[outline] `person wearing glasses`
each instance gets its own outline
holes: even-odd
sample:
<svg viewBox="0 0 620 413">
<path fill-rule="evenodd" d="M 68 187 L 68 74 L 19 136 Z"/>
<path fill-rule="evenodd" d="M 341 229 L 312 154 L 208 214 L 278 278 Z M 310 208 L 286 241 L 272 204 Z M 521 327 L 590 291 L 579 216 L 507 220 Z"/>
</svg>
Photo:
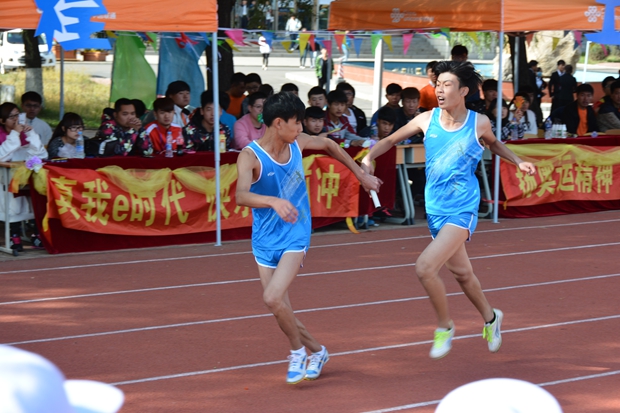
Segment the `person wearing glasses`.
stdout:
<svg viewBox="0 0 620 413">
<path fill-rule="evenodd" d="M 75 146 L 80 132 L 84 131 L 84 124 L 82 118 L 76 113 L 69 112 L 65 114 L 55 130 L 47 148 L 50 159 L 59 158 L 72 158 L 76 157 L 76 153 Z"/>
<path fill-rule="evenodd" d="M 20 123 L 20 114 L 18 106 L 11 102 L 6 102 L 0 105 L 0 161 L 19 161 L 26 160 L 34 156 L 44 159 L 47 158 L 47 152 L 40 139 L 39 135 L 35 132 L 31 126 Z"/>
<path fill-rule="evenodd" d="M 42 98 L 40 94 L 33 91 L 25 92 L 21 97 L 21 109 L 26 114 L 25 125 L 31 126 L 33 129 L 39 136 L 44 146 L 47 146 L 53 134 L 50 125 L 37 117 L 42 109 Z"/>
</svg>

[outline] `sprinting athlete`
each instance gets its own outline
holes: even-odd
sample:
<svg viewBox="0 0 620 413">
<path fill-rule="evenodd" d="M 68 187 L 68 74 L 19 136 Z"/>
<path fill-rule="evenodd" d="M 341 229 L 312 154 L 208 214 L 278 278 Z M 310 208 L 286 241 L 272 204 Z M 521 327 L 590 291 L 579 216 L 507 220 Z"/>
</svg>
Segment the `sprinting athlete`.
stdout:
<svg viewBox="0 0 620 413">
<path fill-rule="evenodd" d="M 488 342 L 489 351 L 497 352 L 502 344 L 501 329 L 503 313 L 489 304 L 475 275 L 466 251 L 465 245 L 475 230 L 480 199 L 479 186 L 474 172 L 481 158 L 485 144 L 494 153 L 515 164 L 522 171 L 531 175 L 535 173 L 534 165 L 519 158 L 493 135 L 489 118 L 465 108 L 465 98 L 478 90 L 482 80 L 469 62 L 442 61 L 435 65 L 434 72 L 437 77 L 435 92 L 438 100 L 438 108 L 421 114 L 396 132 L 376 144 L 362 162 L 362 166 L 368 173 L 373 173 L 372 161 L 399 142 L 421 132 L 425 135 L 424 142 L 426 153 L 426 173 L 425 202 L 428 224 L 433 240 L 418 258 L 415 266 L 418 277 L 429 296 L 438 318 L 438 327 L 435 331 L 430 357 L 436 359 L 443 357 L 450 351 L 455 328 L 449 313 L 444 284 L 437 273 L 444 264 L 454 275 L 463 291 L 484 318 L 483 336 Z"/>
<path fill-rule="evenodd" d="M 323 150 L 350 169 L 366 190 L 379 190 L 380 180 L 362 170 L 339 145 L 330 139 L 302 134 L 302 123 L 306 109 L 298 97 L 290 93 L 278 93 L 268 98 L 264 104 L 263 119 L 267 128 L 263 137 L 251 143 L 240 153 L 237 164 L 238 176 L 236 195 L 237 205 L 253 207 L 252 247 L 264 291 L 263 300 L 276 319 L 281 329 L 290 341 L 291 351 L 286 381 L 290 384 L 296 384 L 303 380 L 313 380 L 318 378 L 324 365 L 330 359 L 327 350 L 314 338 L 294 315 L 287 291 L 303 262 L 310 243 L 311 225 L 310 209 L 302 161 L 302 149 Z M 312 353 L 308 358 L 306 348 Z"/>
</svg>

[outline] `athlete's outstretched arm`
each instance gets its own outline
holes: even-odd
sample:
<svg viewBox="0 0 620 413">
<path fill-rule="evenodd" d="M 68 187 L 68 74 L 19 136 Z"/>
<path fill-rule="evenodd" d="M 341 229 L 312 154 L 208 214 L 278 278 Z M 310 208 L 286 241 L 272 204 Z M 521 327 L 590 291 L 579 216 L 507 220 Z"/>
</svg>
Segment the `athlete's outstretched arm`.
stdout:
<svg viewBox="0 0 620 413">
<path fill-rule="evenodd" d="M 316 150 L 324 150 L 333 158 L 340 162 L 353 172 L 357 179 L 366 191 L 375 190 L 377 193 L 383 181 L 367 173 L 334 141 L 328 138 L 320 137 L 313 137 L 303 133 L 296 138 L 301 150 L 305 149 Z"/>
<path fill-rule="evenodd" d="M 478 124 L 477 126 L 478 134 L 493 153 L 514 164 L 522 171 L 532 175 L 536 172 L 536 168 L 532 163 L 523 161 L 500 141 L 495 136 L 492 130 L 490 122 L 487 116 L 479 114 L 478 117 Z"/>
<path fill-rule="evenodd" d="M 237 161 L 237 169 L 238 175 L 236 193 L 236 203 L 240 206 L 245 206 L 253 208 L 272 208 L 284 221 L 292 223 L 296 222 L 298 215 L 297 209 L 287 200 L 271 196 L 262 195 L 250 192 L 251 185 L 255 178 L 258 178 L 260 171 L 260 163 L 252 150 L 245 148 L 239 155 Z"/>
</svg>

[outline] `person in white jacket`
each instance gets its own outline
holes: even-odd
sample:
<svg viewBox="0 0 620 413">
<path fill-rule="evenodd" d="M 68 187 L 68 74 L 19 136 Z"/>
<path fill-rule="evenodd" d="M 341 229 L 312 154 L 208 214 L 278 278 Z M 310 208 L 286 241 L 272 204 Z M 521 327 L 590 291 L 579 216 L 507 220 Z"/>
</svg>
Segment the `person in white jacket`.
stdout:
<svg viewBox="0 0 620 413">
<path fill-rule="evenodd" d="M 261 35 L 258 40 L 259 50 L 263 57 L 263 62 L 262 66 L 263 70 L 267 70 L 268 64 L 269 54 L 272 52 L 271 47 L 267 41 L 267 39 L 262 35 Z"/>
</svg>

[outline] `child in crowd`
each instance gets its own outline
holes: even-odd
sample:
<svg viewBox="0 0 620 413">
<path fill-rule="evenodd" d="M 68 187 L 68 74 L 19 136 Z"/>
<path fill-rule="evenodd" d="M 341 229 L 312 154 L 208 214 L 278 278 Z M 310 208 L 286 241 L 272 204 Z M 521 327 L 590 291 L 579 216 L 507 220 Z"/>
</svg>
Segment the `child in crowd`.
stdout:
<svg viewBox="0 0 620 413">
<path fill-rule="evenodd" d="M 315 86 L 310 89 L 308 93 L 308 106 L 315 106 L 319 107 L 324 110 L 327 105 L 327 94 L 325 90 L 321 87 Z"/>
<path fill-rule="evenodd" d="M 289 92 L 295 94 L 297 97 L 299 94 L 299 90 L 298 86 L 293 83 L 286 83 L 282 85 L 281 88 L 280 92 Z"/>
<path fill-rule="evenodd" d="M 25 125 L 31 126 L 34 131 L 38 134 L 43 145 L 47 146 L 52 136 L 52 128 L 45 122 L 37 117 L 42 109 L 42 99 L 41 95 L 33 91 L 25 92 L 21 97 L 21 103 L 22 111 L 26 114 Z"/>
<path fill-rule="evenodd" d="M 161 153 L 166 150 L 166 146 L 168 133 L 170 133 L 172 138 L 172 148 L 175 152 L 184 149 L 185 145 L 181 126 L 173 123 L 175 115 L 175 105 L 171 98 L 159 98 L 154 101 L 153 108 L 153 113 L 156 120 L 146 126 L 146 133 L 151 142 L 153 149 L 156 153 Z"/>
<path fill-rule="evenodd" d="M 59 158 L 75 158 L 76 154 L 75 145 L 80 132 L 84 131 L 84 124 L 82 119 L 77 113 L 67 112 L 57 126 L 48 145 L 48 154 L 50 159 Z"/>
<path fill-rule="evenodd" d="M 384 106 L 378 110 L 378 121 L 377 123 L 378 139 L 381 140 L 385 138 L 391 134 L 395 129 L 395 125 L 397 121 L 397 117 L 395 111 L 388 107 Z"/>
<path fill-rule="evenodd" d="M 229 90 L 225 93 L 227 93 L 230 99 L 230 103 L 227 112 L 232 115 L 239 119 L 242 115 L 242 103 L 245 98 L 246 87 L 245 86 L 246 78 L 245 74 L 239 72 L 233 74 L 231 78 L 231 84 Z"/>
<path fill-rule="evenodd" d="M 325 126 L 325 111 L 318 107 L 312 106 L 305 109 L 305 116 L 303 122 L 303 132 L 311 136 L 318 136 L 327 137 Z"/>
<path fill-rule="evenodd" d="M 220 125 L 219 130 L 215 131 L 215 113 L 214 98 L 213 91 L 204 91 L 201 95 L 201 106 L 198 112 L 194 114 L 189 124 L 183 129 L 183 134 L 187 150 L 204 151 L 214 151 L 214 141 L 219 145 L 220 134 L 224 134 L 226 141 L 226 152 L 232 148 L 233 140 L 230 130 L 226 124 L 222 122 L 221 117 L 223 110 L 221 103 L 223 98 L 220 95 Z M 217 133 L 217 137 L 213 136 Z"/>
<path fill-rule="evenodd" d="M 354 105 L 355 94 L 355 90 L 353 86 L 346 82 L 341 82 L 336 86 L 336 90 L 343 91 L 347 97 L 347 107 L 344 113 L 352 127 L 356 132 L 357 135 L 362 136 L 368 136 L 370 132 L 368 131 L 366 115 L 363 111 Z"/>
<path fill-rule="evenodd" d="M 518 109 L 523 115 L 518 123 L 523 126 L 524 134 L 529 134 L 538 135 L 538 128 L 536 120 L 536 116 L 534 112 L 530 108 L 531 104 L 530 95 L 525 92 L 518 92 L 513 99 L 512 104 L 515 108 L 515 113 Z M 513 113 L 510 113 L 510 120 L 514 119 L 515 117 Z"/>
<path fill-rule="evenodd" d="M 352 146 L 361 146 L 366 139 L 357 135 L 349 123 L 344 113 L 347 106 L 347 98 L 343 91 L 335 90 L 328 94 L 327 98 L 328 104 L 328 108 L 325 119 L 325 125 L 327 128 L 330 139 L 349 141 Z"/>
<path fill-rule="evenodd" d="M 516 135 L 517 139 L 523 139 L 525 128 L 521 120 L 523 114 L 521 110 L 517 109 L 514 113 L 514 118 L 515 122 L 511 122 L 509 115 L 509 108 L 506 102 L 502 98 L 502 108 L 501 117 L 499 123 L 501 126 L 501 135 L 500 140 L 503 141 L 513 140 L 513 130 L 516 130 Z M 493 133 L 496 133 L 498 121 L 497 120 L 497 100 L 492 101 L 486 114 L 490 121 Z"/>
<path fill-rule="evenodd" d="M 385 106 L 392 108 L 393 110 L 397 110 L 400 108 L 401 94 L 403 90 L 401 86 L 395 83 L 390 83 L 386 88 L 386 96 L 387 102 Z M 373 114 L 371 121 L 371 124 L 376 124 L 377 121 L 378 111 Z"/>
</svg>

